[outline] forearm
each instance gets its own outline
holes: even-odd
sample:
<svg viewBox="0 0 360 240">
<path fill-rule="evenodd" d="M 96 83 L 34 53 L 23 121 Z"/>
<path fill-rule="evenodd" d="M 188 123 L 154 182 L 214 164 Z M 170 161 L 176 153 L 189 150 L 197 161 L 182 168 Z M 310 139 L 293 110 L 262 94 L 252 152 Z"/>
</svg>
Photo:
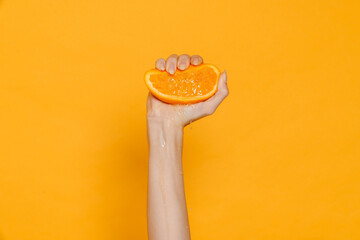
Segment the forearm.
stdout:
<svg viewBox="0 0 360 240">
<path fill-rule="evenodd" d="M 150 240 L 186 240 L 190 239 L 189 227 L 184 189 L 182 169 L 182 155 L 183 129 L 182 125 L 170 120 L 166 120 L 159 118 L 153 118 L 149 117 L 147 122 L 148 126 L 149 156 L 148 194 L 148 231 Z"/>
</svg>

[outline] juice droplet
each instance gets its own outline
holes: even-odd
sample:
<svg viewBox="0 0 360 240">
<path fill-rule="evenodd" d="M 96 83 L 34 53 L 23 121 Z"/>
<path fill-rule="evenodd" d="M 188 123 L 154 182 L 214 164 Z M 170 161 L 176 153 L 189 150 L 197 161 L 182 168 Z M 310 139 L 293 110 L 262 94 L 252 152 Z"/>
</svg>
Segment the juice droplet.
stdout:
<svg viewBox="0 0 360 240">
<path fill-rule="evenodd" d="M 162 149 L 163 148 L 165 147 L 166 143 L 162 132 L 161 131 L 160 141 Z"/>
</svg>

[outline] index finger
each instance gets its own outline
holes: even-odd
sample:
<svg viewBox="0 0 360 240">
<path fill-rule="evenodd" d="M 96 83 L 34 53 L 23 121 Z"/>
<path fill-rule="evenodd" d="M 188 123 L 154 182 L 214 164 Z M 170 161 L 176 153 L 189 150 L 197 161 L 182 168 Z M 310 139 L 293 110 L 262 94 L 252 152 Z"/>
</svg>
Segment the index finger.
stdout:
<svg viewBox="0 0 360 240">
<path fill-rule="evenodd" d="M 155 64 L 155 66 L 158 70 L 163 71 L 165 70 L 165 64 L 166 62 L 164 58 L 161 58 L 157 60 Z"/>
</svg>

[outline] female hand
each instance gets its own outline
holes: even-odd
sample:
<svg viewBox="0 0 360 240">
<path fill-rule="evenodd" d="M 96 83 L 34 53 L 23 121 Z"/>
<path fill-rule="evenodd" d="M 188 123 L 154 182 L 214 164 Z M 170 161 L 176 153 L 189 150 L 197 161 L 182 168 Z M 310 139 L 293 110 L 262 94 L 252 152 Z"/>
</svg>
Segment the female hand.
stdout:
<svg viewBox="0 0 360 240">
<path fill-rule="evenodd" d="M 162 118 L 173 121 L 178 124 L 185 126 L 194 121 L 203 117 L 213 114 L 222 101 L 228 96 L 229 92 L 227 85 L 227 76 L 225 70 L 220 76 L 218 88 L 217 92 L 212 97 L 205 101 L 199 103 L 187 105 L 177 105 L 165 103 L 159 100 L 150 93 L 149 93 L 147 101 L 147 118 Z M 179 56 L 172 54 L 166 60 L 162 58 L 158 59 L 155 65 L 158 70 L 162 71 L 166 71 L 171 74 L 175 73 L 176 69 L 183 70 L 187 69 L 190 64 L 196 66 L 202 64 L 203 60 L 200 56 L 196 55 L 191 56 L 184 54 Z"/>
</svg>

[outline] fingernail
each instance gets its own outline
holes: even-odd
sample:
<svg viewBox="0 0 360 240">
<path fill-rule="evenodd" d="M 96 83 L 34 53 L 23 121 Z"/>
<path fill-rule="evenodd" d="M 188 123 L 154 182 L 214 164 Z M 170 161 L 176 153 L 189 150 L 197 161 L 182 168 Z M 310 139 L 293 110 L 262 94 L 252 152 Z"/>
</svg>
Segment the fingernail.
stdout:
<svg viewBox="0 0 360 240">
<path fill-rule="evenodd" d="M 185 63 L 180 63 L 179 65 L 179 69 L 182 70 L 184 70 L 186 66 L 185 67 Z"/>
<path fill-rule="evenodd" d="M 227 73 L 225 69 L 223 73 L 225 82 L 227 82 Z"/>
<path fill-rule="evenodd" d="M 175 70 L 175 69 L 174 65 L 170 65 L 169 69 L 169 73 L 172 74 L 174 74 Z"/>
</svg>

